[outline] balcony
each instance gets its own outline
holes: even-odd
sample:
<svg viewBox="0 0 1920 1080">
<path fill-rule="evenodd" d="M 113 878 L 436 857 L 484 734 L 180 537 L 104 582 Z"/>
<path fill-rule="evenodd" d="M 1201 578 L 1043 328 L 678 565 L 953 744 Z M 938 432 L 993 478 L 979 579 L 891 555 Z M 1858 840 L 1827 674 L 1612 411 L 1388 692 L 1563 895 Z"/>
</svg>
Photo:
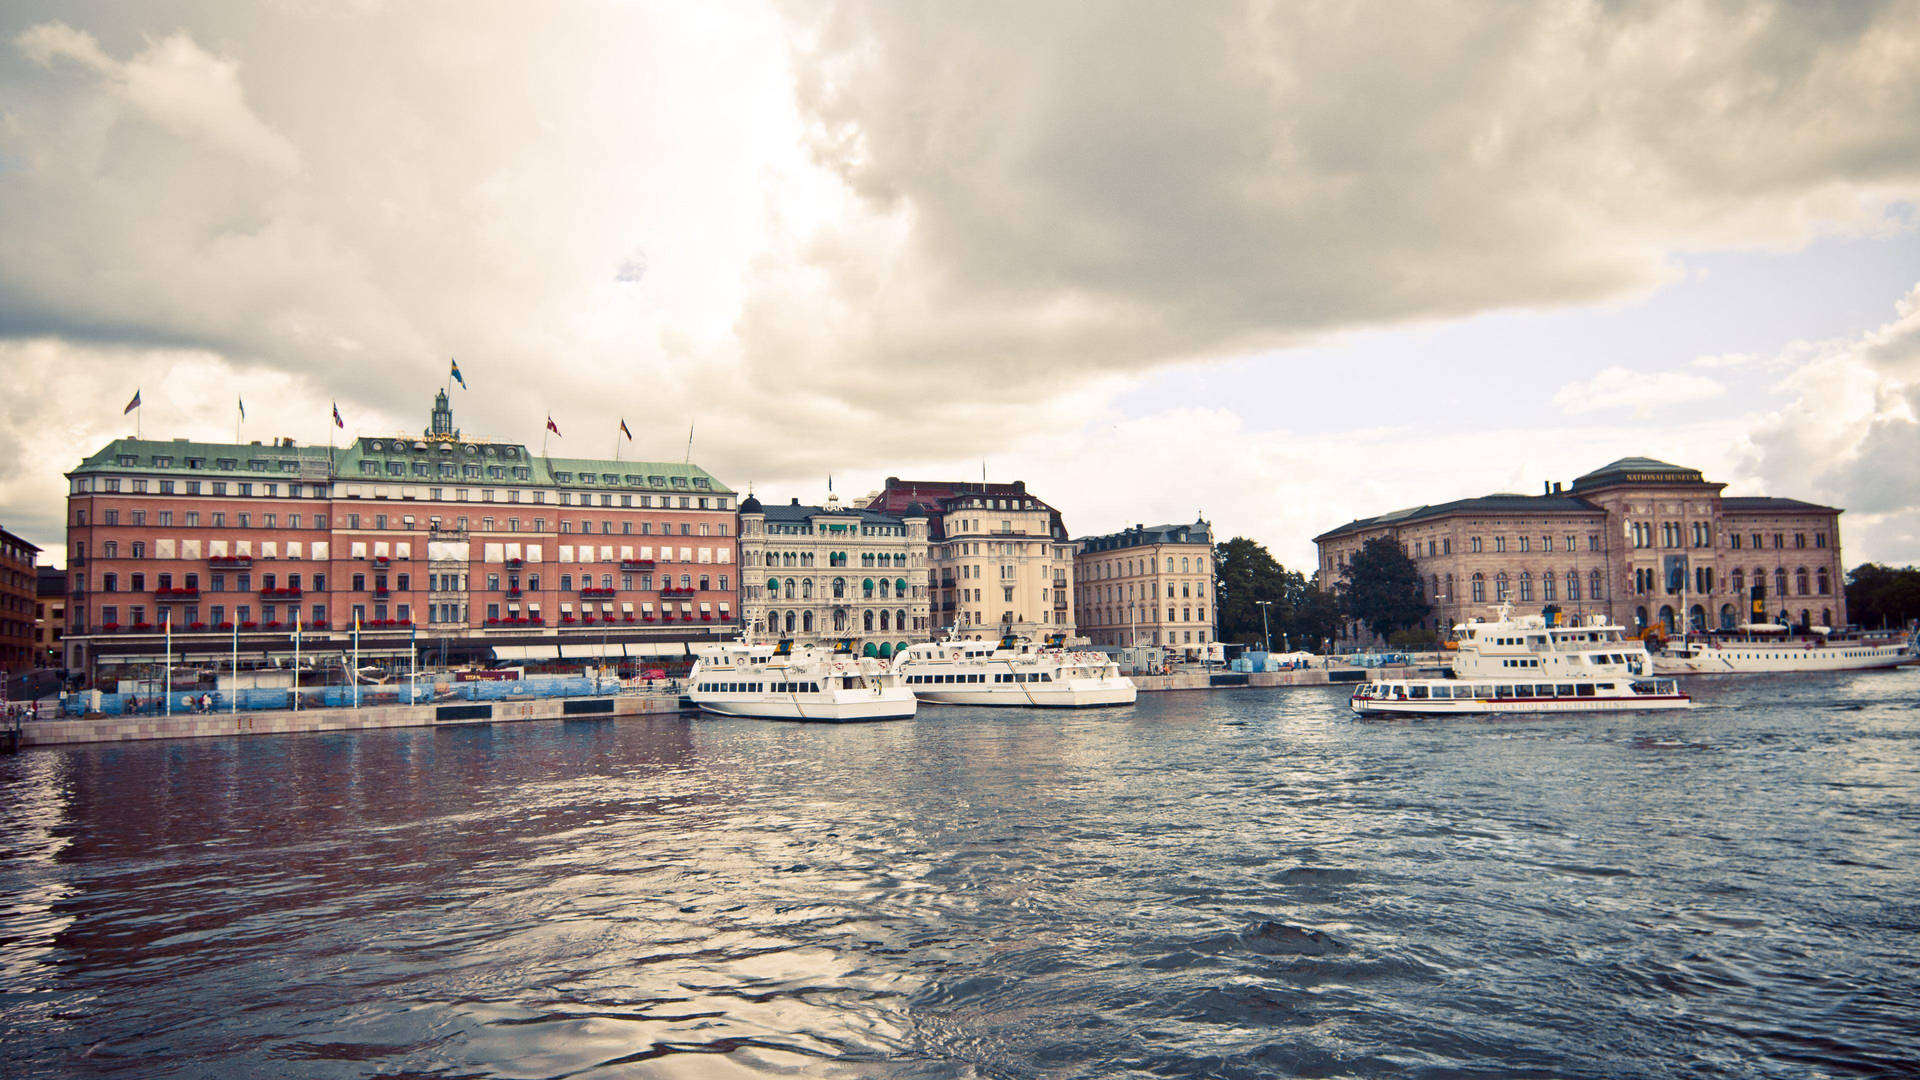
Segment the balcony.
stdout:
<svg viewBox="0 0 1920 1080">
<path fill-rule="evenodd" d="M 391 596 L 391 590 L 386 587 L 377 587 L 372 590 L 373 594 L 376 598 L 385 598 Z"/>
<path fill-rule="evenodd" d="M 614 598 L 617 594 L 617 590 L 609 588 L 581 586 L 577 594 L 583 598 Z"/>
<path fill-rule="evenodd" d="M 181 587 L 177 588 L 159 588 L 154 591 L 155 600 L 162 602 L 173 602 L 198 600 L 200 596 L 200 590 L 196 587 Z"/>
<path fill-rule="evenodd" d="M 251 568 L 252 560 L 250 556 L 221 556 L 209 558 L 208 562 L 210 569 L 219 570 L 247 570 Z"/>
<path fill-rule="evenodd" d="M 524 560 L 519 558 L 505 559 L 505 567 L 509 570 L 518 570 L 524 568 Z"/>
<path fill-rule="evenodd" d="M 510 587 L 505 591 L 505 595 L 509 598 L 520 598 L 523 594 L 523 590 L 518 587 Z"/>
<path fill-rule="evenodd" d="M 654 560 L 644 560 L 628 559 L 620 561 L 620 569 L 624 572 L 652 572 L 656 565 Z"/>
<path fill-rule="evenodd" d="M 392 565 L 390 557 L 384 556 L 376 556 L 371 560 L 374 567 L 384 567 Z"/>
<path fill-rule="evenodd" d="M 1069 605 L 1067 601 L 1063 600 L 1057 600 L 1053 602 L 1053 610 L 1058 611 L 1064 611 L 1068 610 Z"/>
<path fill-rule="evenodd" d="M 262 587 L 257 594 L 263 598 L 274 598 L 297 599 L 303 597 L 303 589 L 298 586 L 278 587 Z"/>
<path fill-rule="evenodd" d="M 659 590 L 661 597 L 690 597 L 696 595 L 697 589 L 690 587 L 664 587 Z"/>
</svg>

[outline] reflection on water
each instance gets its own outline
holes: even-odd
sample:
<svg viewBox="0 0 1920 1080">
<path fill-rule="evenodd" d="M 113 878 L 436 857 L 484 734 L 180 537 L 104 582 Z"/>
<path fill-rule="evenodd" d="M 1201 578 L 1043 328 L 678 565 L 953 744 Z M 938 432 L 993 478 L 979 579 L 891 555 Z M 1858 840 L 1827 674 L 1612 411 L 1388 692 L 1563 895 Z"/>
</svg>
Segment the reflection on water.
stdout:
<svg viewBox="0 0 1920 1080">
<path fill-rule="evenodd" d="M 1503 721 L 1357 722 L 1334 690 L 1145 695 L 1134 708 L 1071 714 L 930 708 L 911 723 L 818 727 L 707 719 L 607 720 L 179 742 L 29 753 L 0 762 L 0 1027 L 12 1076 L 1004 1076 L 1799 1075 L 1892 1072 L 1920 1058 L 1920 873 L 1920 671 L 1703 685 L 1693 713 Z"/>
</svg>

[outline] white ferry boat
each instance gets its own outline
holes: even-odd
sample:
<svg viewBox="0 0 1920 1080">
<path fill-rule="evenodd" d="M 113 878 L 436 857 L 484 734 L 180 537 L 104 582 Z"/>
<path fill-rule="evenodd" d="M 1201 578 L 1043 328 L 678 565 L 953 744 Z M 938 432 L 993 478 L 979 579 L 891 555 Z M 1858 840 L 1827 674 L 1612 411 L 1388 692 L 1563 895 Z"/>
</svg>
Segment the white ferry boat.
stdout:
<svg viewBox="0 0 1920 1080">
<path fill-rule="evenodd" d="M 757 643 L 743 637 L 742 641 L 701 650 L 689 678 L 688 698 L 702 710 L 727 716 L 824 722 L 870 721 L 911 718 L 917 710 L 917 698 L 878 660 L 855 656 L 846 642 L 835 648 L 806 645 L 795 647 L 791 641 Z"/>
<path fill-rule="evenodd" d="M 1502 604 L 1495 621 L 1474 620 L 1455 627 L 1458 651 L 1452 666 L 1454 678 L 1389 680 L 1358 685 L 1349 704 L 1359 714 L 1487 714 L 1646 710 L 1688 708 L 1692 700 L 1671 679 L 1651 678 L 1652 663 L 1642 642 L 1626 637 L 1621 627 L 1592 617 L 1587 624 L 1550 626 L 1542 616 L 1514 617 L 1509 604 Z"/>
<path fill-rule="evenodd" d="M 1043 645 L 1009 635 L 995 641 L 963 640 L 953 636 L 945 641 L 912 645 L 895 656 L 892 668 L 908 689 L 924 701 L 940 704 L 1072 708 L 1127 705 L 1136 701 L 1137 688 L 1105 654 L 1065 649 L 1061 636 L 1055 635 Z"/>
<path fill-rule="evenodd" d="M 1710 632 L 1702 638 L 1668 642 L 1664 649 L 1653 654 L 1654 672 L 1665 675 L 1819 672 L 1895 667 L 1908 662 L 1916 656 L 1909 642 L 1901 637 L 1835 633 L 1828 627 L 1814 626 L 1804 635 L 1791 634 L 1786 627 L 1771 623 L 1750 623 L 1732 630 Z"/>
</svg>

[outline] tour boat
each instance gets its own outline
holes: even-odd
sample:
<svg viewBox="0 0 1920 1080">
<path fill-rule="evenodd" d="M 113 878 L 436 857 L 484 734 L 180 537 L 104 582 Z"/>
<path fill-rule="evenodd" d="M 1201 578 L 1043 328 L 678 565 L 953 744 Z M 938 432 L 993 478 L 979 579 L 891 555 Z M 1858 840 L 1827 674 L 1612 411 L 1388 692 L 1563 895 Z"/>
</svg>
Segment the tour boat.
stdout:
<svg viewBox="0 0 1920 1080">
<path fill-rule="evenodd" d="M 1626 637 L 1622 628 L 1593 616 L 1583 625 L 1550 625 L 1543 616 L 1514 616 L 1510 604 L 1501 604 L 1493 621 L 1476 619 L 1455 627 L 1456 641 L 1451 678 L 1395 679 L 1358 685 L 1349 705 L 1358 714 L 1486 714 L 1621 711 L 1688 708 L 1692 700 L 1670 679 L 1652 678 L 1652 663 L 1642 642 Z"/>
<path fill-rule="evenodd" d="M 872 721 L 911 718 L 917 710 L 917 698 L 878 660 L 854 656 L 848 642 L 832 648 L 809 645 L 796 646 L 789 640 L 761 644 L 745 638 L 738 642 L 701 649 L 689 677 L 688 699 L 704 711 L 726 716 L 824 722 Z"/>
<path fill-rule="evenodd" d="M 1117 663 L 1102 653 L 1068 650 L 1058 634 L 1043 644 L 1010 635 L 994 641 L 958 639 L 912 645 L 895 656 L 892 667 L 907 689 L 923 700 L 940 704 L 1074 708 L 1127 705 L 1136 701 L 1137 689 L 1132 681 L 1120 673 Z"/>
<path fill-rule="evenodd" d="M 1701 638 L 1668 642 L 1664 649 L 1653 654 L 1654 672 L 1665 675 L 1819 672 L 1894 667 L 1911 661 L 1915 655 L 1910 642 L 1896 635 L 1835 634 L 1829 627 L 1813 626 L 1807 634 L 1792 635 L 1786 627 L 1771 623 L 1750 623 L 1732 630 L 1710 632 Z"/>
</svg>

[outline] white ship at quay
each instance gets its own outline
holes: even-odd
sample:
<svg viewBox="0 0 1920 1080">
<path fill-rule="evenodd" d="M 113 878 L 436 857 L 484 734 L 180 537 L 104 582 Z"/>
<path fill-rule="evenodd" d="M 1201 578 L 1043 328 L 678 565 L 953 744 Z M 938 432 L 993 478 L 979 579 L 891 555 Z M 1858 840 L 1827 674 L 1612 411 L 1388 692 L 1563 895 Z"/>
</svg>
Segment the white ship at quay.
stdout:
<svg viewBox="0 0 1920 1080">
<path fill-rule="evenodd" d="M 1894 667 L 1911 661 L 1915 655 L 1910 643 L 1898 634 L 1878 635 L 1838 633 L 1825 626 L 1810 627 L 1805 634 L 1791 633 L 1787 627 L 1771 623 L 1750 623 L 1732 630 L 1710 632 L 1700 637 L 1670 642 L 1652 657 L 1656 674 L 1668 675 L 1738 674 L 1836 671 Z"/>
<path fill-rule="evenodd" d="M 744 638 L 738 642 L 709 647 L 700 652 L 689 677 L 688 699 L 704 711 L 727 716 L 822 722 L 870 721 L 911 718 L 917 710 L 917 698 L 882 661 L 854 655 L 846 644 L 833 648 L 782 641 L 769 643 Z"/>
<path fill-rule="evenodd" d="M 1654 678 L 1652 662 L 1642 642 L 1626 637 L 1622 628 L 1593 616 L 1585 625 L 1549 625 L 1542 616 L 1514 616 L 1510 604 L 1501 604 L 1493 621 L 1475 620 L 1455 626 L 1457 653 L 1452 665 L 1454 677 L 1390 680 L 1359 685 L 1350 699 L 1351 710 L 1362 715 L 1387 714 L 1470 715 L 1671 709 L 1691 707 L 1691 699 L 1669 678 Z"/>
<path fill-rule="evenodd" d="M 1126 705 L 1135 702 L 1138 690 L 1106 654 L 1066 649 L 1057 635 L 1043 644 L 1010 635 L 995 641 L 967 640 L 951 637 L 946 641 L 915 644 L 896 655 L 892 667 L 907 689 L 924 701 L 941 704 L 1059 708 L 1078 708 Z"/>
</svg>

